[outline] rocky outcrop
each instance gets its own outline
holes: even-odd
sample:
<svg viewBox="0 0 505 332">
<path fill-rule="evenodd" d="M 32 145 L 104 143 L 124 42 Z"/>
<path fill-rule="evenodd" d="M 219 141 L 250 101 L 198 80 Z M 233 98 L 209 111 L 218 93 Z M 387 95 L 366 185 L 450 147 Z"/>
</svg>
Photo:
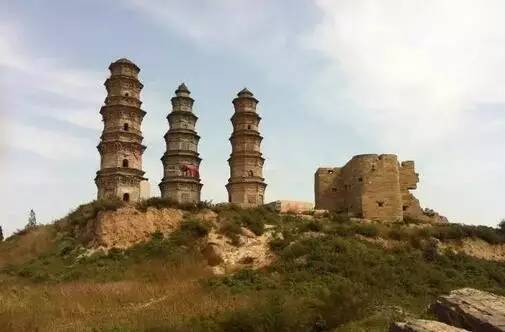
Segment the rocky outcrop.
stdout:
<svg viewBox="0 0 505 332">
<path fill-rule="evenodd" d="M 148 208 L 146 212 L 142 212 L 132 207 L 126 207 L 113 211 L 100 212 L 92 225 L 93 239 L 91 246 L 107 249 L 115 248 L 124 249 L 128 248 L 138 243 L 146 241 L 150 239 L 153 233 L 160 232 L 165 235 L 173 231 L 179 226 L 183 219 L 183 211 L 176 209 L 162 209 Z"/>
<path fill-rule="evenodd" d="M 457 253 L 463 253 L 469 256 L 487 260 L 500 261 L 505 262 L 505 244 L 490 244 L 482 239 L 474 238 L 466 238 L 461 241 L 457 241 L 439 242 L 438 247 L 442 252 L 446 249 L 449 249 Z"/>
<path fill-rule="evenodd" d="M 446 324 L 435 321 L 427 320 L 415 319 L 417 320 L 410 320 L 405 322 L 401 322 L 393 323 L 390 328 L 389 332 L 464 332 L 468 332 L 468 330 L 463 329 L 450 326 Z"/>
<path fill-rule="evenodd" d="M 257 236 L 247 228 L 241 228 L 242 234 L 238 234 L 239 240 L 239 246 L 232 244 L 229 238 L 224 235 L 219 233 L 214 229 L 208 234 L 207 244 L 202 251 L 202 253 L 215 274 L 222 274 L 246 267 L 255 269 L 269 265 L 272 261 L 274 256 L 269 247 L 269 243 L 272 238 L 272 231 L 266 231 L 263 235 Z"/>
<path fill-rule="evenodd" d="M 466 288 L 453 291 L 448 295 L 440 296 L 437 300 L 430 308 L 438 318 L 440 320 L 448 324 L 468 329 L 472 331 L 487 332 L 501 332 L 505 331 L 505 297 L 495 295 L 490 293 L 469 288 Z"/>
</svg>

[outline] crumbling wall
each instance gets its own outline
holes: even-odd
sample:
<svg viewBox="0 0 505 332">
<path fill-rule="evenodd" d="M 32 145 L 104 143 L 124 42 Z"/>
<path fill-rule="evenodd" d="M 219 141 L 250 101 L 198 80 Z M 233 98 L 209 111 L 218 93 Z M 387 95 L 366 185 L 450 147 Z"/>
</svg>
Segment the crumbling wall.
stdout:
<svg viewBox="0 0 505 332">
<path fill-rule="evenodd" d="M 350 161 L 355 164 L 355 160 L 360 160 L 359 167 L 360 178 L 357 179 L 362 186 L 360 193 L 361 199 L 362 217 L 366 219 L 391 220 L 393 221 L 402 220 L 402 202 L 400 193 L 399 174 L 398 161 L 396 155 L 368 155 L 355 157 Z"/>
<path fill-rule="evenodd" d="M 315 209 L 331 210 L 342 209 L 344 205 L 344 201 L 342 187 L 341 168 L 319 168 L 315 174 Z"/>
<path fill-rule="evenodd" d="M 315 175 L 315 208 L 330 210 L 352 216 L 368 219 L 395 221 L 400 221 L 407 217 L 420 220 L 437 222 L 446 219 L 434 212 L 428 213 L 422 209 L 418 201 L 410 191 L 416 189 L 419 178 L 415 170 L 415 165 L 413 161 L 405 161 L 400 164 L 396 155 L 390 154 L 364 154 L 355 156 L 344 166 L 340 168 L 319 168 Z"/>
</svg>

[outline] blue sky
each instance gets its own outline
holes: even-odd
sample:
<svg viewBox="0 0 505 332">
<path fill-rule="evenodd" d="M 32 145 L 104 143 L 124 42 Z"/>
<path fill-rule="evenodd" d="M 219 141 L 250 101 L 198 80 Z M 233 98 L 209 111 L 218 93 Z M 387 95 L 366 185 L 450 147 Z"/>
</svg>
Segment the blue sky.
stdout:
<svg viewBox="0 0 505 332">
<path fill-rule="evenodd" d="M 102 126 L 99 111 L 105 97 L 103 83 L 107 77 L 109 63 L 120 57 L 128 57 L 141 67 L 141 79 L 145 86 L 142 97 L 147 115 L 142 126 L 148 148 L 144 155 L 144 167 L 154 195 L 159 195 L 158 184 L 162 176 L 163 135 L 169 127 L 165 118 L 170 109 L 170 99 L 179 83 L 186 82 L 196 100 L 194 111 L 200 117 L 197 127 L 201 140 L 203 199 L 225 201 L 228 166 L 231 102 L 237 92 L 247 85 L 260 101 L 267 187 L 266 200 L 284 199 L 313 200 L 313 173 L 318 166 L 340 166 L 357 153 L 395 153 L 403 160 L 415 160 L 420 179 L 418 190 L 414 192 L 424 206 L 432 208 L 458 222 L 495 225 L 505 214 L 505 2 L 498 0 L 479 1 L 475 0 L 378 1 L 370 0 L 301 0 L 281 1 L 256 0 L 172 1 L 152 0 L 22 1 L 0 0 L 0 223 L 8 233 L 26 224 L 30 208 L 36 211 L 40 222 L 51 222 L 79 204 L 95 199 L 96 189 L 93 179 L 100 161 L 96 147 Z"/>
</svg>

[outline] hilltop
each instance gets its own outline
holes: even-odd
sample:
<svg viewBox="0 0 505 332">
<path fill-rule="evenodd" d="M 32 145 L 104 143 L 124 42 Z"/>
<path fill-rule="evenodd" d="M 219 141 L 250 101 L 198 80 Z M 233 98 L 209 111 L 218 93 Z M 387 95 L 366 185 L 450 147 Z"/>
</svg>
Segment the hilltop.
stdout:
<svg viewBox="0 0 505 332">
<path fill-rule="evenodd" d="M 151 199 L 134 205 L 113 201 L 97 201 L 83 205 L 56 222 L 18 233 L 0 244 L 0 324 L 5 330 L 74 331 L 341 331 L 387 331 L 391 322 L 405 318 L 431 318 L 427 307 L 437 296 L 458 288 L 471 287 L 505 296 L 505 231 L 488 227 L 453 224 L 428 224 L 409 219 L 400 223 L 385 223 L 349 218 L 329 213 L 281 214 L 265 208 L 243 209 L 230 205 L 180 205 L 159 199 Z"/>
</svg>

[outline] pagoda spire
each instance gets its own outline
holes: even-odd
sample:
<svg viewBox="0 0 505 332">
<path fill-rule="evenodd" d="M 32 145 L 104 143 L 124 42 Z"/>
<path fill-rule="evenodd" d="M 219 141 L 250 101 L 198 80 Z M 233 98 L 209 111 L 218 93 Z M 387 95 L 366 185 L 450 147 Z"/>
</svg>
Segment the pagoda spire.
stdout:
<svg viewBox="0 0 505 332">
<path fill-rule="evenodd" d="M 252 207 L 259 206 L 264 204 L 264 194 L 266 186 L 263 176 L 263 167 L 265 159 L 262 156 L 260 148 L 261 142 L 263 138 L 259 132 L 259 123 L 261 118 L 256 111 L 258 101 L 248 89 L 244 87 L 233 101 L 235 111 L 231 119 L 233 126 L 233 130 L 230 140 L 232 148 L 232 152 L 228 161 L 230 168 L 230 177 L 226 186 L 228 192 L 229 202 L 244 207 Z"/>
<path fill-rule="evenodd" d="M 118 198 L 128 202 L 134 202 L 147 197 L 149 193 L 147 180 L 142 169 L 142 156 L 146 147 L 142 144 L 143 138 L 141 130 L 141 123 L 146 113 L 141 108 L 140 93 L 143 87 L 138 78 L 140 68 L 128 59 L 122 58 L 110 64 L 109 68 L 111 75 L 105 82 L 107 93 L 105 104 L 100 111 L 103 119 L 104 127 L 98 147 L 101 159 L 100 167 L 95 179 L 98 190 L 97 199 L 107 199 Z"/>
<path fill-rule="evenodd" d="M 200 202 L 200 193 L 203 185 L 200 182 L 199 168 L 201 160 L 199 156 L 198 149 L 199 137 L 195 129 L 198 118 L 192 111 L 194 100 L 190 95 L 190 91 L 183 82 L 175 91 L 175 95 L 171 100 L 172 106 L 172 110 L 167 117 L 169 124 L 169 130 L 164 136 L 166 144 L 166 151 L 161 159 L 164 171 L 164 177 L 159 185 L 162 197 L 180 203 L 196 203 Z"/>
</svg>

